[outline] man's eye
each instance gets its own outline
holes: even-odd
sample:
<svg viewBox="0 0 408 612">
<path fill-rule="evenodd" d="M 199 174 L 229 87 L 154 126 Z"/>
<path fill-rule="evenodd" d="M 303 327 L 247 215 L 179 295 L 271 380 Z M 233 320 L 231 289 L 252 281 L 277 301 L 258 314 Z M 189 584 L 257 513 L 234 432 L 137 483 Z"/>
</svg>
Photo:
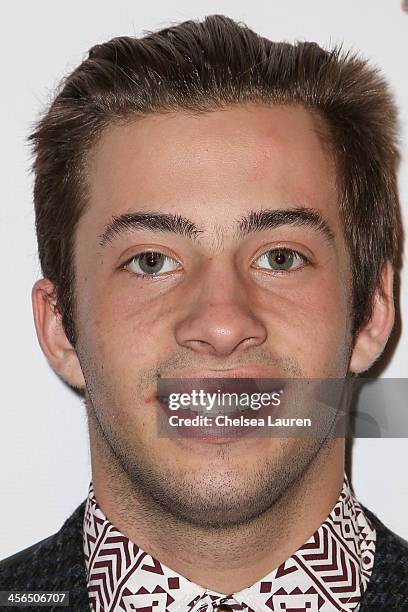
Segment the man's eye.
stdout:
<svg viewBox="0 0 408 612">
<path fill-rule="evenodd" d="M 179 267 L 178 262 L 162 253 L 150 251 L 148 252 L 144 252 L 134 256 L 123 265 L 124 268 L 137 275 L 144 276 L 153 276 L 173 271 Z"/>
<path fill-rule="evenodd" d="M 255 268 L 263 268 L 275 271 L 291 272 L 300 268 L 307 264 L 308 260 L 305 256 L 294 250 L 286 248 L 277 248 L 268 251 L 259 257 L 256 261 Z"/>
</svg>

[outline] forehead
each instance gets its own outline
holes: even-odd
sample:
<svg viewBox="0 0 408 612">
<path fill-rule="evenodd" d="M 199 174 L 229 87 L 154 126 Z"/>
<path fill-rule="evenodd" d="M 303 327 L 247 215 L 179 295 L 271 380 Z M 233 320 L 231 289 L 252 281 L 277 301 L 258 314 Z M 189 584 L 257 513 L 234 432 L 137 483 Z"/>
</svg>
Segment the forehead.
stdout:
<svg viewBox="0 0 408 612">
<path fill-rule="evenodd" d="M 322 124 L 308 111 L 300 106 L 266 106 L 244 105 L 195 115 L 184 112 L 151 115 L 108 127 L 91 153 L 88 168 L 90 195 L 89 206 L 85 216 L 99 229 L 113 215 L 142 210 L 180 213 L 203 223 L 211 224 L 214 230 L 228 225 L 247 210 L 296 206 L 307 206 L 319 209 L 328 217 L 337 216 L 337 200 L 334 162 L 321 136 Z"/>
</svg>

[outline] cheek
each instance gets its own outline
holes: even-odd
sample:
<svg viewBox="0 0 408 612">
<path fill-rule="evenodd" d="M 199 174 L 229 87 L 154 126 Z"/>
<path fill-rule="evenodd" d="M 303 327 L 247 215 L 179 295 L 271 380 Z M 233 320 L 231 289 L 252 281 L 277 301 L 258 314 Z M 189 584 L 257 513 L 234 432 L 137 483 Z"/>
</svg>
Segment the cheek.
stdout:
<svg viewBox="0 0 408 612">
<path fill-rule="evenodd" d="M 132 297 L 117 293 L 95 289 L 91 299 L 87 299 L 87 307 L 82 306 L 79 331 L 81 362 L 85 367 L 87 386 L 93 402 L 99 411 L 100 417 L 112 431 L 121 430 L 124 440 L 131 430 L 135 437 L 153 435 L 156 425 L 156 420 L 152 418 L 152 404 L 148 401 L 156 387 L 155 367 L 160 358 L 165 330 L 157 322 L 162 320 L 162 315 L 159 311 L 159 305 L 146 309 L 140 306 Z"/>
<path fill-rule="evenodd" d="M 136 377 L 138 370 L 145 369 L 155 365 L 162 353 L 164 344 L 168 341 L 168 320 L 174 307 L 171 300 L 157 298 L 149 300 L 141 300 L 138 294 L 138 288 L 123 289 L 110 289 L 102 286 L 93 288 L 92 294 L 89 287 L 86 298 L 82 303 L 79 320 L 79 328 L 87 347 L 87 351 L 95 355 L 98 361 L 104 363 L 111 374 L 116 374 L 120 377 L 133 372 Z"/>
<path fill-rule="evenodd" d="M 304 284 L 299 288 L 275 284 L 274 290 L 266 293 L 257 288 L 253 293 L 252 302 L 264 320 L 268 330 L 269 345 L 274 353 L 288 356 L 296 360 L 306 377 L 323 377 L 331 375 L 343 375 L 346 367 L 350 330 L 350 316 L 348 286 L 347 282 L 337 282 L 321 277 Z"/>
</svg>

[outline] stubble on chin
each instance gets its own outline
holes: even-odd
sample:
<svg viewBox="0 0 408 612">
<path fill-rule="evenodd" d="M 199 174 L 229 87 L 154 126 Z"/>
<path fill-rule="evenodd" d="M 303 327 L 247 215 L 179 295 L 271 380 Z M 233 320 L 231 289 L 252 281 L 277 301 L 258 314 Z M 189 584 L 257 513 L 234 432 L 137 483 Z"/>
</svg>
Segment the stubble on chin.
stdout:
<svg viewBox="0 0 408 612">
<path fill-rule="evenodd" d="M 87 371 L 87 388 L 85 399 L 89 430 L 93 468 L 119 502 L 117 506 L 130 518 L 136 507 L 152 514 L 159 512 L 171 521 L 204 529 L 227 529 L 248 524 L 271 510 L 290 494 L 306 471 L 311 469 L 319 456 L 330 451 L 331 440 L 328 432 L 321 438 L 275 438 L 270 453 L 258 458 L 252 451 L 248 464 L 233 465 L 228 447 L 220 446 L 214 450 L 214 456 L 199 471 L 189 470 L 187 465 L 173 466 L 170 458 L 155 456 L 154 450 L 144 443 L 139 431 L 136 437 L 120 411 L 114 408 L 118 398 L 114 388 L 110 388 L 102 378 L 98 379 L 98 370 L 93 367 Z M 138 377 L 132 397 L 141 397 L 157 378 L 157 366 Z M 289 372 L 299 374 L 300 368 L 292 363 Z M 176 359 L 177 366 L 184 362 Z"/>
</svg>

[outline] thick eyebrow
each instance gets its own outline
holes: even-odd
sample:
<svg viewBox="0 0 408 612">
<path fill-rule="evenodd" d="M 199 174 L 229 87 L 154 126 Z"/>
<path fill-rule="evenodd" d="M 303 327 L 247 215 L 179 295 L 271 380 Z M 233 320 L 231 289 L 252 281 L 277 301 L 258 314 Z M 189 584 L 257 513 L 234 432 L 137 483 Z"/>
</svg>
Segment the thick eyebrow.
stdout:
<svg viewBox="0 0 408 612">
<path fill-rule="evenodd" d="M 301 207 L 295 208 L 279 209 L 252 211 L 240 219 L 238 233 L 241 238 L 253 232 L 258 232 L 279 227 L 284 225 L 301 226 L 309 227 L 321 233 L 330 243 L 334 243 L 335 239 L 335 235 L 327 221 L 322 216 L 318 210 L 311 208 Z"/>
<path fill-rule="evenodd" d="M 113 216 L 111 221 L 105 227 L 103 232 L 99 237 L 99 245 L 102 247 L 112 243 L 113 240 L 121 234 L 144 229 L 155 232 L 162 232 L 177 233 L 195 241 L 199 234 L 203 231 L 198 228 L 194 222 L 177 214 L 148 212 L 144 213 L 135 212 L 118 216 Z"/>
<path fill-rule="evenodd" d="M 111 221 L 106 225 L 103 232 L 99 237 L 99 246 L 104 247 L 113 242 L 115 238 L 122 234 L 143 229 L 155 232 L 164 232 L 180 234 L 192 240 L 197 240 L 199 235 L 204 232 L 192 221 L 177 214 L 149 212 L 144 213 L 136 212 L 112 217 Z M 284 225 L 301 226 L 309 227 L 321 233 L 329 242 L 334 243 L 335 236 L 327 222 L 316 209 L 304 207 L 282 209 L 269 209 L 250 212 L 238 220 L 237 236 L 242 238 L 253 232 L 258 232 L 279 227 Z"/>
</svg>

